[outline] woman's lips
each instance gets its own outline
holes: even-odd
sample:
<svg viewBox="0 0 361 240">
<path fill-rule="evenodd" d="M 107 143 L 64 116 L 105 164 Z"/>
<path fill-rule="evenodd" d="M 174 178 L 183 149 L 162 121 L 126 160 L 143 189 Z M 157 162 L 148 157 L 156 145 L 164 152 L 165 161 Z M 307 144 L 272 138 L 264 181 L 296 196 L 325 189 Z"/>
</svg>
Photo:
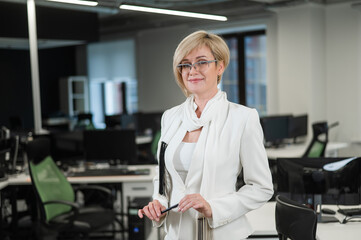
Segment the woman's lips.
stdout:
<svg viewBox="0 0 361 240">
<path fill-rule="evenodd" d="M 195 78 L 191 79 L 188 79 L 188 81 L 192 83 L 196 83 L 201 81 L 204 79 L 202 78 Z"/>
</svg>

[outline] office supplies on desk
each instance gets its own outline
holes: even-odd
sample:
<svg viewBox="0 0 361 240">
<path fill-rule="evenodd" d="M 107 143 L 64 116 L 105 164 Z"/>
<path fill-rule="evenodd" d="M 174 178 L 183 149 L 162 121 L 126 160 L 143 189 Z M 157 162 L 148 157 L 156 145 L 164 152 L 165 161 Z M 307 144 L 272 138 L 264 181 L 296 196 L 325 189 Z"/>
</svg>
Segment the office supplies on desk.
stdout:
<svg viewBox="0 0 361 240">
<path fill-rule="evenodd" d="M 349 216 L 361 216 L 361 208 L 345 208 L 343 209 L 338 209 L 338 212 L 344 215 Z"/>
<path fill-rule="evenodd" d="M 323 208 L 321 209 L 322 213 L 327 214 L 334 215 L 336 212 L 334 210 L 327 208 Z"/>
</svg>

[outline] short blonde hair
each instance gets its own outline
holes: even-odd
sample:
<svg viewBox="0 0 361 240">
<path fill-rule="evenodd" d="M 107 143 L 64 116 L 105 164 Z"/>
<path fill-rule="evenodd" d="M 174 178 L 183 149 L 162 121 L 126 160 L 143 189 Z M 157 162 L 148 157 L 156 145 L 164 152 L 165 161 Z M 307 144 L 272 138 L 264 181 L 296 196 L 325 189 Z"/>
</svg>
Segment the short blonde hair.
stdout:
<svg viewBox="0 0 361 240">
<path fill-rule="evenodd" d="M 175 51 L 173 58 L 173 72 L 177 83 L 185 95 L 189 96 L 190 94 L 184 85 L 181 73 L 177 69 L 177 65 L 179 65 L 184 58 L 186 56 L 193 50 L 199 47 L 205 46 L 209 47 L 214 57 L 217 62 L 224 62 L 224 69 L 226 69 L 229 63 L 230 55 L 229 48 L 225 42 L 220 36 L 201 30 L 202 31 L 197 31 L 189 35 L 182 40 Z M 218 85 L 220 81 L 222 76 L 218 76 L 217 81 Z"/>
</svg>

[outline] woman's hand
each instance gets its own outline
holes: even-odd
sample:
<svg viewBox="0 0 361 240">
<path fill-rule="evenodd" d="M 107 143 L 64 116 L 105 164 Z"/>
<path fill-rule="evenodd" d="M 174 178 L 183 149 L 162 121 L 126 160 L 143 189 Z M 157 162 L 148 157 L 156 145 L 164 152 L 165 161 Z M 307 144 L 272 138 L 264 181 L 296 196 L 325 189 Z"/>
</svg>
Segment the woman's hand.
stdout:
<svg viewBox="0 0 361 240">
<path fill-rule="evenodd" d="M 143 219 L 143 215 L 146 215 L 150 220 L 154 220 L 158 222 L 159 222 L 161 217 L 165 215 L 167 213 L 161 214 L 161 211 L 166 209 L 165 207 L 160 204 L 158 200 L 153 200 L 155 201 L 149 202 L 149 204 L 141 209 L 138 210 L 138 216 Z"/>
<path fill-rule="evenodd" d="M 203 214 L 204 217 L 208 218 L 212 218 L 212 210 L 209 204 L 201 195 L 197 193 L 198 194 L 191 194 L 187 195 L 179 202 L 178 211 L 184 212 L 191 208 L 192 208 Z"/>
</svg>

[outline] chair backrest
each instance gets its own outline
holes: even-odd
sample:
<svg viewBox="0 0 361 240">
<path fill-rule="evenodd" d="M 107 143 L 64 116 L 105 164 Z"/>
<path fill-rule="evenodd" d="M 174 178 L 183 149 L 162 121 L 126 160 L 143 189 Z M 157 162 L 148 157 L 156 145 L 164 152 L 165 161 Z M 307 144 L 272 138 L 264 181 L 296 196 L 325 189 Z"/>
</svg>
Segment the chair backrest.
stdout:
<svg viewBox="0 0 361 240">
<path fill-rule="evenodd" d="M 279 239 L 285 239 L 289 238 L 292 240 L 316 240 L 317 216 L 316 212 L 310 208 L 306 206 L 290 200 L 283 196 L 278 195 L 276 198 L 276 207 L 275 211 L 276 225 L 276 229 L 279 235 Z"/>
<path fill-rule="evenodd" d="M 75 200 L 75 195 L 71 185 L 50 156 L 45 156 L 40 162 L 38 158 L 43 153 L 49 151 L 47 149 L 50 145 L 46 144 L 46 139 L 34 139 L 33 141 L 28 143 L 27 150 L 30 154 L 28 154 L 29 164 L 29 170 L 32 182 L 40 204 L 39 205 L 43 220 L 48 222 L 56 216 L 70 211 L 72 207 L 60 204 L 50 204 L 44 205 L 45 202 L 55 200 L 60 200 L 74 202 Z"/>
<path fill-rule="evenodd" d="M 92 118 L 93 120 L 93 116 L 92 113 L 81 113 L 77 115 L 77 122 L 74 127 L 75 130 L 91 130 L 95 129 L 95 127 Z"/>
<path fill-rule="evenodd" d="M 304 158 L 308 157 L 311 158 L 323 157 L 325 156 L 325 152 L 328 141 L 328 126 L 327 122 L 318 122 L 312 124 L 313 136 L 311 142 L 303 155 Z M 322 135 L 324 135 L 324 139 L 319 138 Z"/>
</svg>

